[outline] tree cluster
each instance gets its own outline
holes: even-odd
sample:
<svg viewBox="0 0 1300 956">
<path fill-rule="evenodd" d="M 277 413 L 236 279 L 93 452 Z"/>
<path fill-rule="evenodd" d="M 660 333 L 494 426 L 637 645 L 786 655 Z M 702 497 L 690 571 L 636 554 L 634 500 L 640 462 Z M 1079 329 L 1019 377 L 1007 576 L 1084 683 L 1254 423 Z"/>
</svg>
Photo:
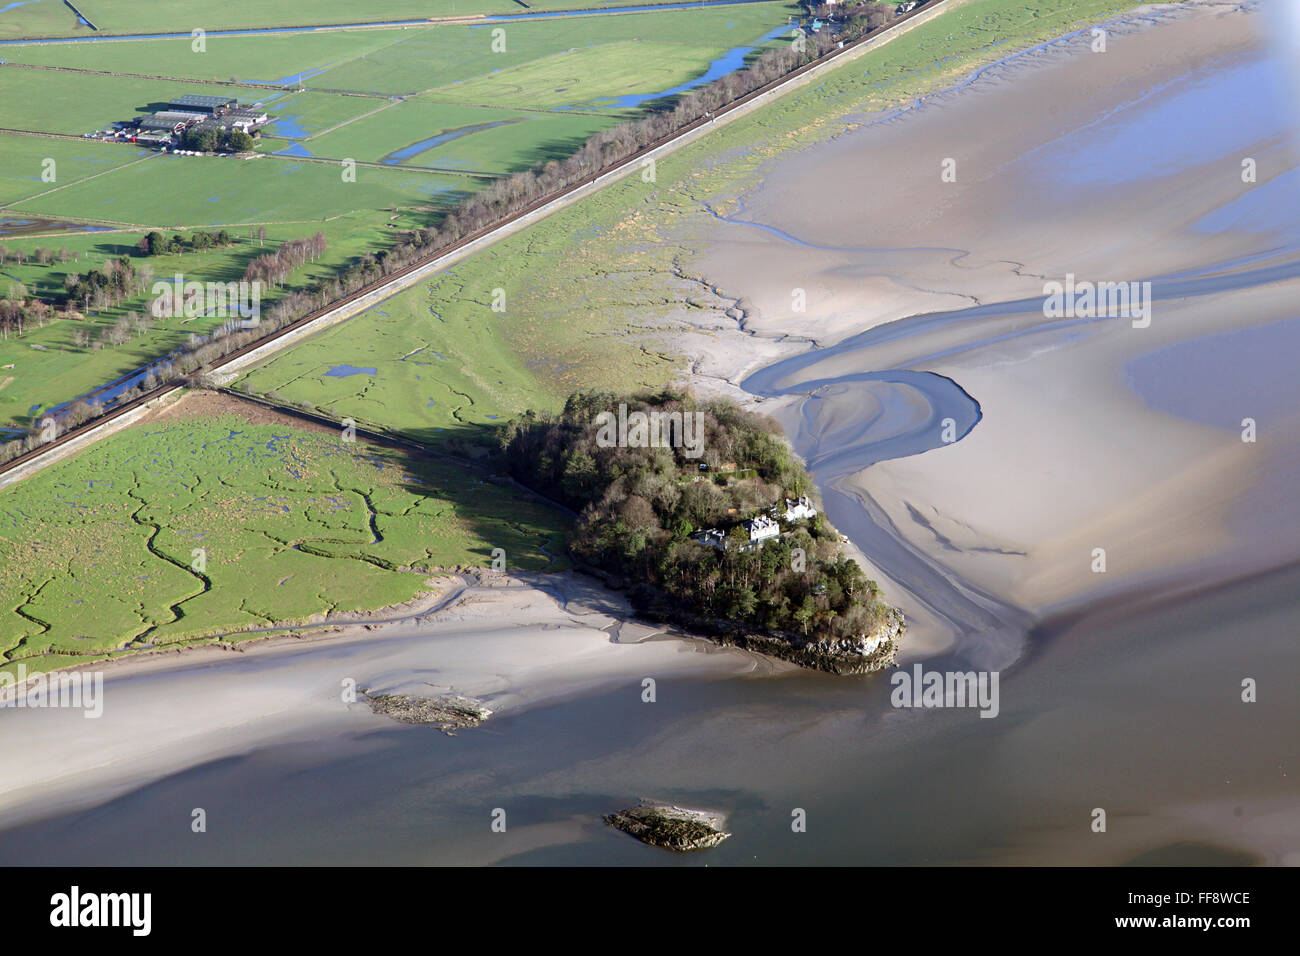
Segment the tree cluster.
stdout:
<svg viewBox="0 0 1300 956">
<path fill-rule="evenodd" d="M 63 278 L 68 304 L 78 304 L 86 311 L 115 307 L 140 292 L 136 268 L 129 257 L 124 256 L 117 259 L 106 259 L 102 269 L 94 269 L 85 274 L 69 273 Z"/>
<path fill-rule="evenodd" d="M 10 260 L 20 267 L 30 260 L 40 265 L 48 267 L 56 261 L 65 263 L 77 257 L 72 251 L 65 247 L 55 250 L 43 247 L 36 247 L 29 255 L 24 249 L 12 249 L 0 244 L 0 267 L 4 267 Z"/>
<path fill-rule="evenodd" d="M 853 560 L 842 555 L 838 535 L 820 513 L 809 522 L 782 523 L 782 536 L 751 547 L 741 523 L 801 494 L 815 495 L 812 483 L 781 437 L 779 425 L 725 400 L 698 401 L 688 393 L 667 391 L 630 397 L 591 392 L 574 394 L 558 417 L 529 413 L 500 426 L 499 440 L 507 466 L 518 481 L 580 512 L 568 546 L 576 557 L 630 584 L 634 601 L 656 603 L 774 635 L 798 633 L 806 637 L 851 637 L 868 632 L 883 614 L 876 587 Z M 608 447 L 600 439 L 597 415 L 626 403 L 627 410 L 701 413 L 704 442 L 700 458 L 687 457 L 685 447 Z M 691 535 L 712 527 L 727 532 L 728 547 L 723 551 L 698 542 Z"/>
<path fill-rule="evenodd" d="M 286 281 L 294 270 L 309 262 L 313 262 L 327 251 L 327 241 L 323 232 L 318 232 L 311 237 L 286 241 L 274 252 L 259 256 L 251 261 L 245 269 L 244 279 L 248 281 L 260 281 L 269 286 L 277 287 Z"/>
<path fill-rule="evenodd" d="M 156 231 L 151 231 L 141 238 L 137 246 L 141 255 L 146 256 L 181 254 L 188 252 L 227 247 L 236 243 L 226 229 L 215 232 L 196 230 L 185 234 L 177 233 L 169 238 Z"/>
<path fill-rule="evenodd" d="M 250 135 L 241 130 L 218 129 L 201 125 L 185 131 L 181 139 L 181 149 L 208 152 L 222 151 L 231 152 L 245 152 L 254 148 L 254 140 Z"/>
</svg>

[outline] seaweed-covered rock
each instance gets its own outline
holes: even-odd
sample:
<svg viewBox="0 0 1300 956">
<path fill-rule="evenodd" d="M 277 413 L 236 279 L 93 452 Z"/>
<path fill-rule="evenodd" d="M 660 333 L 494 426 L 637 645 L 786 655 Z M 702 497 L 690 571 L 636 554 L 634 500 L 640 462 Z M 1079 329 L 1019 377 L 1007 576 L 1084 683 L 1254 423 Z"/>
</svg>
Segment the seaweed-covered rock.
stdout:
<svg viewBox="0 0 1300 956">
<path fill-rule="evenodd" d="M 381 714 L 399 722 L 429 725 L 446 733 L 456 730 L 476 727 L 493 712 L 476 699 L 455 696 L 419 697 L 400 694 L 381 694 L 367 695 L 373 713 Z"/>
<path fill-rule="evenodd" d="M 726 820 L 723 816 L 705 811 L 688 809 L 672 806 L 644 804 L 608 815 L 604 818 L 606 823 L 650 845 L 678 852 L 687 852 L 714 847 L 732 834 L 723 829 Z"/>
</svg>

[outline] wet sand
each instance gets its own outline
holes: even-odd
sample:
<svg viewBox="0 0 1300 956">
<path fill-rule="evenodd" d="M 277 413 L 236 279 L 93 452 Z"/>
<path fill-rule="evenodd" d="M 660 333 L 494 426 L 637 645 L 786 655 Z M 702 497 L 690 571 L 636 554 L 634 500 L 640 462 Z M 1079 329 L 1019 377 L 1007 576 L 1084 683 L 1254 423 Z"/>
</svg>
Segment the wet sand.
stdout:
<svg viewBox="0 0 1300 956">
<path fill-rule="evenodd" d="M 460 695 L 482 700 L 494 713 L 492 720 L 569 697 L 621 687 L 638 697 L 643 675 L 712 677 L 780 673 L 794 666 L 631 622 L 622 600 L 579 575 L 486 576 L 487 583 L 463 582 L 435 606 L 412 612 L 409 620 L 380 624 L 344 624 L 333 634 L 307 630 L 302 638 L 276 638 L 239 645 L 239 650 L 205 648 L 127 659 L 98 667 L 105 673 L 102 717 L 88 718 L 79 709 L 0 709 L 0 829 L 36 816 L 90 806 L 184 769 L 265 747 L 370 733 L 392 727 L 390 719 L 372 714 L 359 692 L 345 700 L 346 686 L 379 694 Z"/>
</svg>

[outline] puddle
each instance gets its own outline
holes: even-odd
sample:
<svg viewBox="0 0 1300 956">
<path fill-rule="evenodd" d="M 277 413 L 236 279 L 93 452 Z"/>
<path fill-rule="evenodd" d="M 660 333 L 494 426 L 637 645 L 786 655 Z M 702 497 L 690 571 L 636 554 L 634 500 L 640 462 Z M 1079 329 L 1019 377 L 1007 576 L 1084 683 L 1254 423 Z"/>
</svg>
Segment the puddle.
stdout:
<svg viewBox="0 0 1300 956">
<path fill-rule="evenodd" d="M 377 368 L 371 367 L 359 367 L 348 364 L 332 366 L 325 374 L 326 377 L 337 377 L 341 378 L 359 374 L 364 374 L 373 376 L 377 375 Z"/>
</svg>

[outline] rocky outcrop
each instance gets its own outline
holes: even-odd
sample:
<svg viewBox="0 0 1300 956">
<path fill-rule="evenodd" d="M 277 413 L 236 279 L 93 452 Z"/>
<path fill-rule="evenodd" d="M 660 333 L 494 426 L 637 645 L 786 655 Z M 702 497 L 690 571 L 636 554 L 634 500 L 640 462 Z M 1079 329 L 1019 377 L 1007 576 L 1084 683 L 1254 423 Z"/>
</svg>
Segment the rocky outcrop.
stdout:
<svg viewBox="0 0 1300 956">
<path fill-rule="evenodd" d="M 690 852 L 715 846 L 732 835 L 724 829 L 726 819 L 720 814 L 665 805 L 642 804 L 635 807 L 608 815 L 604 818 L 606 823 L 650 845 L 678 852 Z"/>
<path fill-rule="evenodd" d="M 855 674 L 866 673 L 892 666 L 896 660 L 905 626 L 902 611 L 893 607 L 887 607 L 882 619 L 870 633 L 847 639 L 825 638 L 802 643 L 792 642 L 790 661 L 839 674 Z"/>
<path fill-rule="evenodd" d="M 865 674 L 892 667 L 895 663 L 906 627 L 903 611 L 883 603 L 881 619 L 871 632 L 848 639 L 807 637 L 790 633 L 762 633 L 746 629 L 724 619 L 713 619 L 690 613 L 661 591 L 644 584 L 631 587 L 630 601 L 638 618 L 651 622 L 675 625 L 692 634 L 709 638 L 720 644 L 739 647 L 807 667 L 841 675 Z M 569 553 L 577 571 L 596 577 L 613 590 L 627 589 L 629 583 Z"/>
<path fill-rule="evenodd" d="M 398 694 L 384 694 L 370 695 L 364 691 L 374 713 L 383 715 L 400 722 L 429 725 L 445 733 L 475 727 L 482 723 L 492 712 L 477 700 L 456 696 L 420 697 Z"/>
</svg>

